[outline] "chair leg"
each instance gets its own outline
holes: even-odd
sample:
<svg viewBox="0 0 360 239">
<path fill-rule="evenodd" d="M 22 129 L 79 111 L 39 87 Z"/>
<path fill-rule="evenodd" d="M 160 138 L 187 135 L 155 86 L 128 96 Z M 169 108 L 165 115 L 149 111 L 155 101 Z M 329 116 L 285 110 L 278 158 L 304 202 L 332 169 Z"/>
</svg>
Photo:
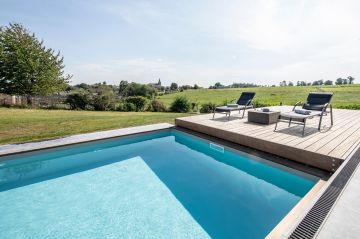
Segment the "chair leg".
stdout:
<svg viewBox="0 0 360 239">
<path fill-rule="evenodd" d="M 292 126 L 291 125 L 291 123 L 292 119 L 290 117 L 288 127 Z"/>
<path fill-rule="evenodd" d="M 323 116 L 323 114 L 321 114 L 319 122 L 318 129 L 320 132 L 322 120 Z"/>
<path fill-rule="evenodd" d="M 277 130 L 278 120 L 275 125 L 275 127 L 274 131 L 276 131 Z"/>
<path fill-rule="evenodd" d="M 230 110 L 228 117 L 228 120 L 230 120 L 230 116 L 231 112 Z"/>
<path fill-rule="evenodd" d="M 246 108 L 245 109 L 244 107 L 243 112 L 242 118 L 244 118 L 244 116 Z"/>
<path fill-rule="evenodd" d="M 333 124 L 333 115 L 332 106 L 330 103 L 330 109 L 331 123 L 331 127 Z"/>
<path fill-rule="evenodd" d="M 304 133 L 306 125 L 306 119 L 304 119 L 303 125 L 304 123 L 303 127 L 302 136 L 304 136 Z"/>
</svg>

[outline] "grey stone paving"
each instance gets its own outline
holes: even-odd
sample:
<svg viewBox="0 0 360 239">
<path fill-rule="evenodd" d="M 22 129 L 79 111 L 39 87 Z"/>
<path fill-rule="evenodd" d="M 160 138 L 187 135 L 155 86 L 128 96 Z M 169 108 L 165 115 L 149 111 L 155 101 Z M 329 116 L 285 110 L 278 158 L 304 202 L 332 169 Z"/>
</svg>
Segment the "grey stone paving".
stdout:
<svg viewBox="0 0 360 239">
<path fill-rule="evenodd" d="M 168 129 L 174 127 L 174 125 L 166 123 L 159 123 L 161 124 L 156 124 L 126 128 L 90 133 L 75 135 L 67 137 L 50 140 L 37 142 L 18 144 L 14 144 L 4 145 L 0 146 L 0 156 L 3 155 L 24 152 L 26 151 L 61 146 L 72 144 L 102 139 L 139 133 L 159 130 L 164 129 Z"/>
<path fill-rule="evenodd" d="M 342 193 L 337 201 L 320 231 L 317 237 L 319 239 L 345 239 L 360 238 L 360 170 L 358 166 L 353 176 Z"/>
</svg>

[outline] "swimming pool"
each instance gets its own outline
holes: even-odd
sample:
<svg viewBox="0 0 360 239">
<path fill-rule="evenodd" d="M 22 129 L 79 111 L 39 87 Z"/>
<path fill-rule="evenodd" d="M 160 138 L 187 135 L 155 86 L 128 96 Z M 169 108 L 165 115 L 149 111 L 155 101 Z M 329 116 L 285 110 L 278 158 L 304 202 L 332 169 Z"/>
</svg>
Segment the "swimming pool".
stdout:
<svg viewBox="0 0 360 239">
<path fill-rule="evenodd" d="M 318 178 L 271 162 L 252 155 L 213 143 L 177 130 L 172 129 L 162 131 L 104 140 L 2 157 L 0 163 L 0 238 L 188 238 L 264 238 L 316 183 Z"/>
</svg>

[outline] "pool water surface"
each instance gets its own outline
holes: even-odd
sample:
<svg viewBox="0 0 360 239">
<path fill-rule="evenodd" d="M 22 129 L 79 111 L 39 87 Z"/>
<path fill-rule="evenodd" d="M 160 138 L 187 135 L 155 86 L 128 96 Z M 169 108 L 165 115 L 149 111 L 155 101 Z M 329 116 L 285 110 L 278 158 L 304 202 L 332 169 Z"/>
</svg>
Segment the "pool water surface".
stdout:
<svg viewBox="0 0 360 239">
<path fill-rule="evenodd" d="M 0 238 L 183 238 L 264 238 L 316 183 L 318 178 L 268 161 L 252 155 L 227 148 L 176 130 L 168 130 L 93 142 L 15 155 L 0 157 Z"/>
</svg>

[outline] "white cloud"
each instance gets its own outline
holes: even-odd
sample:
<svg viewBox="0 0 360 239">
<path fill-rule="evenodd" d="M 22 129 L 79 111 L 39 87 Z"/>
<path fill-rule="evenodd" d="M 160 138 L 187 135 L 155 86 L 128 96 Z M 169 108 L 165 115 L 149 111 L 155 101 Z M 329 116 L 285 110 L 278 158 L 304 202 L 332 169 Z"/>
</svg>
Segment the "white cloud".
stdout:
<svg viewBox="0 0 360 239">
<path fill-rule="evenodd" d="M 360 21 L 360 17 L 358 13 L 360 9 L 360 2 L 357 1 L 323 0 L 318 1 L 314 0 L 292 1 L 286 0 L 255 0 L 253 1 L 243 1 L 232 4 L 225 4 L 213 6 L 216 11 L 210 11 L 205 13 L 205 21 L 200 21 L 202 27 L 214 36 L 221 39 L 234 42 L 239 41 L 243 41 L 248 47 L 264 50 L 268 50 L 283 53 L 287 51 L 296 52 L 300 52 L 305 48 L 322 48 L 338 44 L 348 39 L 360 37 L 360 28 L 357 26 Z"/>
</svg>

